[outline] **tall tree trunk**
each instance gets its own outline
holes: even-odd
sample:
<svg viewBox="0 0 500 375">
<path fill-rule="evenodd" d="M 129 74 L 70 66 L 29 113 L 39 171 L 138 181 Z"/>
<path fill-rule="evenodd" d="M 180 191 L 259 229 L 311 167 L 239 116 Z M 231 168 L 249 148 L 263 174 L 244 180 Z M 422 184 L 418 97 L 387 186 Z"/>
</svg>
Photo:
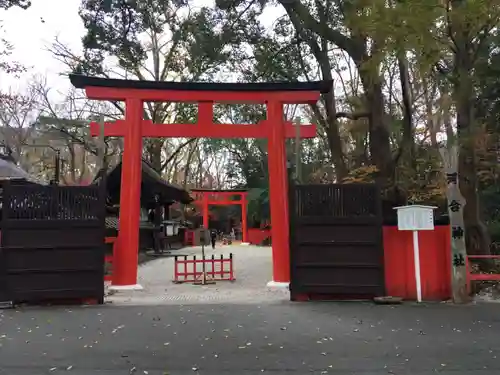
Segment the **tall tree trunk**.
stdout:
<svg viewBox="0 0 500 375">
<path fill-rule="evenodd" d="M 404 150 L 403 153 L 403 160 L 409 165 L 413 165 L 414 161 L 414 137 L 412 113 L 412 103 L 409 72 L 407 59 L 405 55 L 405 51 L 398 53 L 398 66 L 402 91 L 403 113 L 403 140 L 402 145 Z"/>
<path fill-rule="evenodd" d="M 455 34 L 456 46 L 454 66 L 455 70 L 454 89 L 454 97 L 457 113 L 457 132 L 459 151 L 459 164 L 460 190 L 467 203 L 464 209 L 464 220 L 466 235 L 467 250 L 469 254 L 489 254 L 490 238 L 486 227 L 480 218 L 479 200 L 478 196 L 477 163 L 475 142 L 476 136 L 473 106 L 474 106 L 473 70 L 472 49 L 467 32 L 460 29 Z"/>
<path fill-rule="evenodd" d="M 390 143 L 390 134 L 386 122 L 386 118 L 384 102 L 384 97 L 381 82 L 373 82 L 372 74 L 368 72 L 364 72 L 360 68 L 360 75 L 365 90 L 369 115 L 369 146 L 371 161 L 377 167 L 382 178 L 389 178 L 393 175 L 394 167 Z"/>
<path fill-rule="evenodd" d="M 339 126 L 334 89 L 332 89 L 329 93 L 323 95 L 322 99 L 324 103 L 326 115 L 326 120 L 319 110 L 316 104 L 312 105 L 316 117 L 322 121 L 326 134 L 332 160 L 335 170 L 337 181 L 341 181 L 347 176 L 348 172 L 339 131 Z M 328 40 L 320 35 L 320 39 L 321 46 L 312 34 L 303 28 L 300 18 L 293 12 L 289 12 L 289 17 L 297 32 L 310 48 L 320 68 L 322 79 L 333 82 L 333 76 L 330 61 Z M 322 23 L 327 23 L 326 16 L 326 12 L 319 14 Z"/>
<path fill-rule="evenodd" d="M 186 189 L 188 185 L 189 176 L 190 172 L 190 168 L 195 149 L 196 150 L 198 142 L 196 140 L 194 144 L 190 144 L 189 148 L 190 147 L 185 167 L 184 173 L 183 188 Z M 182 220 L 186 220 L 186 206 L 185 204 L 181 204 L 181 214 Z"/>
<path fill-rule="evenodd" d="M 348 53 L 355 63 L 362 81 L 367 101 L 367 114 L 358 117 L 369 117 L 369 145 L 372 162 L 379 169 L 380 177 L 384 178 L 386 181 L 392 177 L 394 170 L 394 164 L 391 151 L 388 128 L 385 122 L 385 111 L 383 89 L 383 80 L 377 67 L 373 67 L 375 62 L 372 56 L 376 56 L 381 51 L 381 47 L 377 45 L 377 41 L 372 41 L 371 56 L 366 41 L 366 37 L 351 29 L 349 36 L 334 28 L 324 21 L 322 7 L 319 8 L 320 22 L 315 18 L 307 6 L 301 1 L 278 0 L 292 20 L 299 19 L 301 28 L 311 31 L 336 45 Z"/>
<path fill-rule="evenodd" d="M 323 97 L 323 99 L 327 116 L 326 120 L 316 103 L 311 105 L 316 120 L 321 126 L 325 132 L 332 163 L 335 168 L 336 179 L 340 182 L 347 176 L 349 171 L 343 150 L 343 143 L 340 134 L 335 102 L 335 98 L 329 98 L 330 94 Z M 331 96 L 335 94 L 331 93 Z"/>
<path fill-rule="evenodd" d="M 337 112 L 335 99 L 333 91 L 324 95 L 324 99 L 327 116 L 326 121 L 328 125 L 325 130 L 332 159 L 332 161 L 335 167 L 335 172 L 337 181 L 341 181 L 348 175 L 348 169 L 344 158 L 343 145 L 340 135 L 338 119 L 336 118 Z"/>
<path fill-rule="evenodd" d="M 198 141 L 195 141 L 194 143 L 189 146 L 190 147 L 188 153 L 187 159 L 184 171 L 183 188 L 186 189 L 188 185 L 189 177 L 190 179 L 191 164 L 194 154 L 198 144 Z"/>
<path fill-rule="evenodd" d="M 164 141 L 162 140 L 155 139 L 151 141 L 151 144 L 148 151 L 149 151 L 149 160 L 154 170 L 160 174 L 162 173 L 162 150 Z"/>
<path fill-rule="evenodd" d="M 467 203 L 464 209 L 464 220 L 466 235 L 467 250 L 470 255 L 481 255 L 490 253 L 489 246 L 491 241 L 487 229 L 480 216 L 479 197 L 478 198 L 477 162 L 475 146 L 475 136 L 473 126 L 473 116 L 472 103 L 469 94 L 473 92 L 467 88 L 468 84 L 459 79 L 460 83 L 457 83 L 455 93 L 456 94 L 458 139 L 459 151 L 459 165 L 460 187 L 461 192 Z M 470 81 L 470 77 L 465 79 Z"/>
<path fill-rule="evenodd" d="M 440 124 L 441 120 L 440 116 L 434 114 L 433 104 L 435 97 L 433 93 L 432 93 L 430 80 L 426 77 L 422 78 L 423 90 L 423 96 L 425 104 L 427 128 L 429 132 L 432 146 L 437 148 L 438 146 L 437 134 L 440 128 Z M 438 109 L 438 113 L 440 113 Z"/>
<path fill-rule="evenodd" d="M 442 115 L 442 121 L 444 128 L 447 140 L 450 141 L 454 140 L 456 138 L 454 130 L 452 124 L 452 119 L 453 101 L 451 97 L 452 92 L 450 87 L 446 84 L 439 87 L 439 92 L 440 112 Z"/>
</svg>

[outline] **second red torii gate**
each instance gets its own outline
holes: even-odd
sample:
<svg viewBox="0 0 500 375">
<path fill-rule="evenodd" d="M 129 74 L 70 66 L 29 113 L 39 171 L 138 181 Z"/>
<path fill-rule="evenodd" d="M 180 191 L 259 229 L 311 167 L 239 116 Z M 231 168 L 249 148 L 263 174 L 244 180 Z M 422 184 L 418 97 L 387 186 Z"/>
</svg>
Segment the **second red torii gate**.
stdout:
<svg viewBox="0 0 500 375">
<path fill-rule="evenodd" d="M 248 243 L 247 212 L 247 201 L 248 191 L 241 189 L 225 190 L 203 189 L 191 189 L 191 191 L 195 197 L 195 201 L 193 203 L 202 207 L 203 225 L 205 228 L 209 228 L 209 205 L 240 205 L 241 209 L 242 235 L 242 243 Z M 232 198 L 237 198 L 234 200 L 230 199 Z"/>
<path fill-rule="evenodd" d="M 119 232 L 115 249 L 113 286 L 121 288 L 137 288 L 137 270 L 139 234 L 141 173 L 143 137 L 244 138 L 263 138 L 268 140 L 268 159 L 270 194 L 270 203 L 272 222 L 273 282 L 285 286 L 290 280 L 288 225 L 288 196 L 285 139 L 294 137 L 297 127 L 284 119 L 283 108 L 285 104 L 300 104 L 317 103 L 321 93 L 328 93 L 332 88 L 332 81 L 308 82 L 253 83 L 201 83 L 146 81 L 94 78 L 80 75 L 69 75 L 74 88 L 85 89 L 88 99 L 125 102 L 125 119 L 105 124 L 104 136 L 124 137 L 123 166 L 121 180 L 123 188 L 120 198 Z M 198 103 L 198 122 L 194 124 L 156 124 L 144 119 L 144 102 L 173 102 Z M 266 104 L 267 118 L 255 124 L 218 124 L 214 122 L 213 107 L 215 103 L 249 103 Z M 300 138 L 312 138 L 316 136 L 316 127 L 312 125 L 298 126 Z M 91 136 L 99 136 L 99 124 L 91 123 Z"/>
</svg>

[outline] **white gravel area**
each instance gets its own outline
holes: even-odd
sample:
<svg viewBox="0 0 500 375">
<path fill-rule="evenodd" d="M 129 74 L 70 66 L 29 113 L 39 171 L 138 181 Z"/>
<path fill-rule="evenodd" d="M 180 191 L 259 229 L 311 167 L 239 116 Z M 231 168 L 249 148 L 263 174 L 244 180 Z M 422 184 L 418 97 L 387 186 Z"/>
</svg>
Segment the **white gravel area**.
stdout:
<svg viewBox="0 0 500 375">
<path fill-rule="evenodd" d="M 226 246 L 218 245 L 213 251 L 211 247 L 205 248 L 207 258 L 214 254 L 217 258 L 222 254 L 226 257 L 233 253 L 235 281 L 219 281 L 215 284 L 202 286 L 189 283 L 177 284 L 173 283 L 174 273 L 174 257 L 162 257 L 139 266 L 138 275 L 138 282 L 144 290 L 111 292 L 106 299 L 108 303 L 132 305 L 192 304 L 203 303 L 223 303 L 254 304 L 284 302 L 289 301 L 289 291 L 270 289 L 265 286 L 272 278 L 272 256 L 270 247 L 231 245 Z M 178 250 L 172 251 L 172 255 L 196 255 L 201 257 L 202 252 L 201 247 L 189 247 Z"/>
</svg>

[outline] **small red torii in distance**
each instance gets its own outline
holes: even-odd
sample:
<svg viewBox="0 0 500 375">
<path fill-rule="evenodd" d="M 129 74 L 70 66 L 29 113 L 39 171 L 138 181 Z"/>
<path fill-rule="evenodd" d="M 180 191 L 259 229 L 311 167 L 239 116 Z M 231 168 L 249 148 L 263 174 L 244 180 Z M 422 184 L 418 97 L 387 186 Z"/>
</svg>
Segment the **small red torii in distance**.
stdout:
<svg viewBox="0 0 500 375">
<path fill-rule="evenodd" d="M 316 103 L 322 94 L 332 90 L 332 81 L 305 82 L 253 83 L 205 83 L 169 82 L 107 79 L 77 75 L 69 75 L 74 88 L 85 89 L 88 99 L 125 102 L 125 120 L 105 124 L 104 136 L 124 136 L 123 166 L 121 179 L 122 191 L 120 202 L 119 232 L 115 250 L 113 285 L 127 289 L 140 287 L 137 283 L 137 267 L 139 236 L 141 168 L 144 137 L 243 138 L 265 138 L 268 142 L 268 159 L 270 194 L 270 203 L 272 223 L 273 282 L 283 286 L 287 286 L 290 280 L 288 228 L 288 181 L 287 177 L 285 139 L 295 137 L 295 130 L 299 128 L 301 139 L 316 136 L 316 127 L 312 125 L 296 126 L 284 120 L 283 108 L 285 104 L 301 104 Z M 198 103 L 198 122 L 194 124 L 154 124 L 144 119 L 144 102 L 175 102 Z M 267 118 L 256 124 L 216 124 L 213 120 L 213 107 L 214 103 L 247 103 L 266 104 Z M 99 134 L 99 124 L 91 124 L 91 133 L 94 137 Z"/>
<path fill-rule="evenodd" d="M 247 208 L 248 200 L 247 202 L 248 191 L 244 189 L 224 190 L 208 189 L 190 189 L 195 199 L 193 203 L 202 207 L 203 223 L 204 228 L 209 228 L 209 205 L 221 205 L 225 206 L 230 205 L 240 205 L 241 209 L 242 239 L 242 243 L 248 243 L 247 212 Z"/>
</svg>

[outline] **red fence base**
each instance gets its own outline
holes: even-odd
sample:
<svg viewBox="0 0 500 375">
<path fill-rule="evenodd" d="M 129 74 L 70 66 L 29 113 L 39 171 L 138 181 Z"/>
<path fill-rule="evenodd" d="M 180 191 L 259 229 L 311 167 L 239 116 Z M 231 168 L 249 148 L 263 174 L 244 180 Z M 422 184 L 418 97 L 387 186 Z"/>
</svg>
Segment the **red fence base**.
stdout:
<svg viewBox="0 0 500 375">
<path fill-rule="evenodd" d="M 448 300 L 451 296 L 451 277 L 450 230 L 449 225 L 436 225 L 434 231 L 422 231 L 418 233 L 419 238 L 422 297 L 424 301 L 437 301 Z M 412 231 L 399 231 L 397 226 L 383 226 L 385 275 L 386 295 L 411 300 L 416 300 L 416 289 L 412 234 Z"/>
<path fill-rule="evenodd" d="M 248 242 L 253 245 L 259 245 L 265 240 L 270 237 L 271 237 L 271 231 L 267 229 L 251 228 L 247 230 L 248 236 Z"/>
<path fill-rule="evenodd" d="M 191 260 L 186 256 L 180 257 L 175 255 L 174 272 L 174 283 L 197 282 L 203 277 L 203 264 L 205 267 L 205 271 L 208 278 L 215 281 L 235 281 L 232 252 L 227 259 L 222 254 L 219 259 L 212 255 L 211 258 L 204 258 L 198 259 L 194 255 Z"/>
<path fill-rule="evenodd" d="M 472 272 L 471 268 L 470 260 L 479 259 L 487 260 L 487 259 L 491 260 L 496 259 L 500 260 L 500 255 L 475 255 L 473 256 L 467 256 L 466 262 L 467 276 L 467 286 L 469 294 L 471 293 L 471 282 L 476 281 L 496 281 L 496 282 L 500 281 L 500 274 L 496 274 L 478 273 Z"/>
</svg>

